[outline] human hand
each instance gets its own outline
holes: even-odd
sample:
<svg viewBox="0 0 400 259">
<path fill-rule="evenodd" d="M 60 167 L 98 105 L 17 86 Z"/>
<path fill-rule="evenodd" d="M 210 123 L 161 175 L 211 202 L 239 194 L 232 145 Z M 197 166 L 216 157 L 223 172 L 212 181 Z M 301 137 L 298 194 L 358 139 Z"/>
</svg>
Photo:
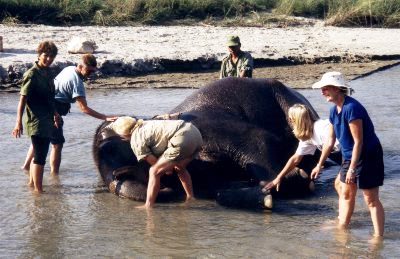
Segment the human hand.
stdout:
<svg viewBox="0 0 400 259">
<path fill-rule="evenodd" d="M 347 184 L 354 183 L 355 183 L 356 177 L 356 175 L 354 171 L 352 171 L 349 169 L 346 174 L 346 178 L 345 181 Z"/>
<path fill-rule="evenodd" d="M 116 116 L 106 116 L 105 121 L 112 122 L 113 122 L 119 118 Z"/>
<path fill-rule="evenodd" d="M 321 172 L 321 168 L 322 170 L 321 166 L 317 165 L 318 166 L 315 166 L 310 175 L 311 180 L 314 180 L 318 178 Z"/>
<path fill-rule="evenodd" d="M 166 120 L 170 119 L 170 114 L 160 114 L 162 115 L 157 115 L 153 117 L 153 119 L 157 119 Z"/>
<path fill-rule="evenodd" d="M 23 127 L 21 122 L 17 122 L 12 132 L 12 134 L 15 138 L 19 138 L 23 133 Z"/>
<path fill-rule="evenodd" d="M 263 189 L 265 191 L 273 189 L 271 188 L 276 188 L 276 191 L 279 192 L 280 184 L 281 181 L 280 178 L 276 177 L 278 178 L 276 178 L 272 181 L 265 185 Z"/>
</svg>

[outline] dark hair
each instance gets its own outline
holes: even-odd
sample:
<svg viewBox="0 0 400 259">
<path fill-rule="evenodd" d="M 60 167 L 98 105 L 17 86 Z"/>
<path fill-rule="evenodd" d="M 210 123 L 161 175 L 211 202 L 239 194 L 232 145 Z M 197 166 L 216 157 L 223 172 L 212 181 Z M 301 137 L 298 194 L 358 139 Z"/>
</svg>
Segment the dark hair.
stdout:
<svg viewBox="0 0 400 259">
<path fill-rule="evenodd" d="M 96 67 L 97 67 L 97 63 L 96 58 L 94 55 L 90 54 L 86 54 L 82 55 L 82 63 L 87 66 Z"/>
<path fill-rule="evenodd" d="M 54 43 L 55 42 L 49 41 L 45 41 L 40 43 L 37 49 L 37 52 L 40 56 L 43 52 L 44 53 L 48 54 L 54 57 L 57 55 L 58 51 L 58 49 Z"/>
</svg>

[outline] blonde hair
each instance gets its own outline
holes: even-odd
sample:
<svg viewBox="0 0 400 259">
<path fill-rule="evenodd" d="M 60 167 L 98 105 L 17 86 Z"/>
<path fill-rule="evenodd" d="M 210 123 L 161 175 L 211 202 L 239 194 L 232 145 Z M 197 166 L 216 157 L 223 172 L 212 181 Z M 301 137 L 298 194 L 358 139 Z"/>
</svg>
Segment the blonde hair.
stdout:
<svg viewBox="0 0 400 259">
<path fill-rule="evenodd" d="M 131 135 L 134 130 L 138 127 L 143 124 L 143 120 L 138 120 L 132 117 L 127 116 L 123 116 L 121 117 L 120 117 L 116 120 L 110 124 L 110 128 L 115 131 L 118 135 Z"/>
<path fill-rule="evenodd" d="M 314 122 L 316 121 L 308 107 L 302 104 L 296 104 L 292 106 L 291 106 L 288 111 L 288 117 L 292 124 L 293 128 L 293 133 L 297 139 L 299 139 L 303 141 L 310 139 L 313 135 L 313 130 Z"/>
</svg>

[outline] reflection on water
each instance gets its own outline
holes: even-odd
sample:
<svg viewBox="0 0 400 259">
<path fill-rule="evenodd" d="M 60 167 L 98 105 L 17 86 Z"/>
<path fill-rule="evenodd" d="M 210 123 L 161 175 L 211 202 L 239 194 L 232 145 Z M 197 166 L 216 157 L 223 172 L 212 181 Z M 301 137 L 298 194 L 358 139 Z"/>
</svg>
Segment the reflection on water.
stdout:
<svg viewBox="0 0 400 259">
<path fill-rule="evenodd" d="M 400 239 L 399 196 L 400 141 L 397 132 L 400 127 L 399 100 L 400 67 L 350 83 L 356 90 L 355 97 L 363 103 L 371 115 L 384 148 L 386 172 L 385 184 L 381 192 L 382 200 L 386 210 L 386 234 L 384 240 L 371 240 L 372 228 L 368 211 L 359 195 L 351 229 L 347 231 L 336 230 L 335 225 L 337 198 L 332 186 L 337 167 L 329 168 L 318 183 L 315 195 L 309 198 L 294 200 L 276 200 L 274 212 L 251 212 L 228 209 L 216 205 L 214 201 L 198 200 L 188 205 L 179 204 L 161 204 L 151 211 L 135 210 L 136 202 L 120 198 L 109 193 L 98 176 L 91 155 L 91 139 L 99 121 L 82 114 L 74 107 L 71 114 L 65 118 L 66 139 L 60 176 L 52 178 L 46 165 L 44 183 L 45 195 L 34 195 L 26 185 L 27 176 L 19 169 L 30 143 L 25 136 L 20 140 L 13 140 L 10 133 L 14 123 L 18 94 L 0 94 L 0 113 L 3 127 L 0 127 L 0 141 L 3 165 L 0 169 L 0 255 L 7 257 L 134 257 L 154 257 L 158 256 L 215 258 L 226 257 L 358 257 L 399 257 L 400 249 L 397 245 Z M 88 103 L 96 109 L 113 114 L 128 114 L 150 116 L 168 111 L 195 90 L 187 89 L 131 89 L 133 90 L 88 91 Z M 329 107 L 318 91 L 302 90 L 303 94 L 307 97 L 323 117 L 327 117 Z"/>
</svg>

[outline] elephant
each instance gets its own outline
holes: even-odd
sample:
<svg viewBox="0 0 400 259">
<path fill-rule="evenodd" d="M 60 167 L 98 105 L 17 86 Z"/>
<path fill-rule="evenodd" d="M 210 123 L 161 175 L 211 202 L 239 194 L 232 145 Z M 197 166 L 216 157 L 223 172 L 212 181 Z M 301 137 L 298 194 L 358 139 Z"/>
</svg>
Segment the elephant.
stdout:
<svg viewBox="0 0 400 259">
<path fill-rule="evenodd" d="M 316 119 L 318 115 L 306 98 L 298 92 L 273 79 L 232 78 L 228 77 L 214 82 L 196 91 L 169 113 L 179 113 L 179 119 L 193 123 L 200 131 L 203 137 L 203 145 L 198 157 L 189 164 L 188 170 L 192 178 L 195 198 L 214 199 L 220 204 L 227 207 L 258 209 L 269 209 L 273 206 L 266 203 L 266 197 L 300 197 L 312 192 L 312 182 L 309 177 L 310 172 L 318 158 L 314 156 L 305 156 L 299 166 L 282 181 L 280 192 L 263 190 L 263 185 L 274 179 L 297 148 L 298 141 L 294 136 L 288 120 L 288 108 L 297 102 L 308 106 Z M 95 163 L 102 178 L 111 193 L 138 201 L 145 201 L 149 166 L 145 161 L 138 162 L 128 142 L 107 127 L 108 122 L 103 122 L 97 129 L 94 137 L 93 152 Z M 176 174 L 162 176 L 161 182 L 162 188 L 156 202 L 182 199 L 183 191 Z"/>
</svg>

